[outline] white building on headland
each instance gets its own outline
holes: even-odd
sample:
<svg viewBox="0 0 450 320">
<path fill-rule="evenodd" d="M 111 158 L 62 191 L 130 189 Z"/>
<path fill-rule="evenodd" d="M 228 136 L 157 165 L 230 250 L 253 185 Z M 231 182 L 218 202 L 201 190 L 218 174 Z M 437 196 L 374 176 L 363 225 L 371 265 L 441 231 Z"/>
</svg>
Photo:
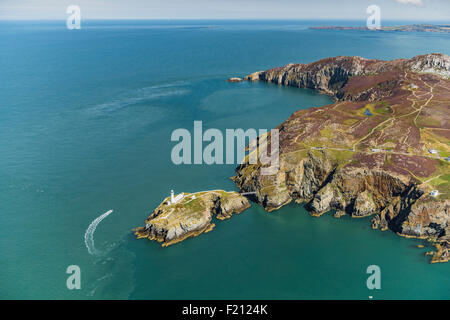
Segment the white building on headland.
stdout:
<svg viewBox="0 0 450 320">
<path fill-rule="evenodd" d="M 434 149 L 428 149 L 429 153 L 434 154 L 438 154 L 438 151 Z"/>
<path fill-rule="evenodd" d="M 184 193 L 181 193 L 176 196 L 174 196 L 174 190 L 171 190 L 170 193 L 170 202 L 169 200 L 168 205 L 174 204 L 178 202 L 182 199 L 184 198 Z"/>
</svg>

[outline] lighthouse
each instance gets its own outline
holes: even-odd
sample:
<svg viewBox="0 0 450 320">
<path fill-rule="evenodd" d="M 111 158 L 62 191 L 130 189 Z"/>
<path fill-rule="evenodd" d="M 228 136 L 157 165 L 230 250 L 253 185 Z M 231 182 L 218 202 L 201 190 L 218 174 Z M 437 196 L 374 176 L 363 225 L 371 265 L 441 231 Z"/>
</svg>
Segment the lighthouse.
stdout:
<svg viewBox="0 0 450 320">
<path fill-rule="evenodd" d="M 178 194 L 176 197 L 174 194 L 174 190 L 171 190 L 170 193 L 170 201 L 168 201 L 168 205 L 170 205 L 174 204 L 178 202 L 182 199 L 184 198 L 184 193 Z"/>
</svg>

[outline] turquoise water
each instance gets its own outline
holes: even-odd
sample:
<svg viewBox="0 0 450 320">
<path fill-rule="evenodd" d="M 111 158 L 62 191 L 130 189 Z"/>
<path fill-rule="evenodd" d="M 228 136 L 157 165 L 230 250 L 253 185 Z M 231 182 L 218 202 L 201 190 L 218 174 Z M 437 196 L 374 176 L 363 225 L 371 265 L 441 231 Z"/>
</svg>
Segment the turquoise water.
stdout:
<svg viewBox="0 0 450 320">
<path fill-rule="evenodd" d="M 432 52 L 450 53 L 449 35 L 417 33 L 313 31 L 306 28 L 325 22 L 229 21 L 103 22 L 87 21 L 81 31 L 67 31 L 64 22 L 0 22 L 0 262 L 0 298 L 85 299 L 124 298 L 137 299 L 224 299 L 228 298 L 281 299 L 367 299 L 370 294 L 375 299 L 450 298 L 450 264 L 430 265 L 423 253 L 430 248 L 418 249 L 419 240 L 401 238 L 390 232 L 371 231 L 369 219 L 335 219 L 329 215 L 318 218 L 310 217 L 300 205 L 290 205 L 270 215 L 257 205 L 232 219 L 218 223 L 214 231 L 164 249 L 156 243 L 134 238 L 130 229 L 143 225 L 145 218 L 171 190 L 192 192 L 220 188 L 233 191 L 233 165 L 174 166 L 170 159 L 170 133 L 177 128 L 193 129 L 193 120 L 203 120 L 203 128 L 274 128 L 296 110 L 331 103 L 330 98 L 310 91 L 257 83 L 226 83 L 227 78 L 294 62 L 308 62 L 335 55 L 360 55 L 368 58 L 391 59 Z M 96 248 L 103 254 L 90 255 L 84 242 L 85 231 L 93 220 L 110 209 L 115 211 L 100 223 L 94 235 Z M 366 288 L 366 267 L 373 264 L 381 266 L 382 290 L 371 291 Z M 81 267 L 81 290 L 67 290 L 65 270 L 70 264 Z"/>
</svg>

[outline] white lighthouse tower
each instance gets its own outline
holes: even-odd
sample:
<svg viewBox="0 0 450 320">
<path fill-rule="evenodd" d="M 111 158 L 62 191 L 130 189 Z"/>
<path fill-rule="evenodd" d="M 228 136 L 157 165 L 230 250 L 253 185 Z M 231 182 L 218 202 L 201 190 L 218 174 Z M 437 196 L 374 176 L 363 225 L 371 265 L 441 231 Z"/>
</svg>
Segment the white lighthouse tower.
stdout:
<svg viewBox="0 0 450 320">
<path fill-rule="evenodd" d="M 170 201 L 168 201 L 168 205 L 174 204 L 178 202 L 182 199 L 184 198 L 184 193 L 178 194 L 176 197 L 174 194 L 174 190 L 171 190 L 170 193 Z"/>
</svg>

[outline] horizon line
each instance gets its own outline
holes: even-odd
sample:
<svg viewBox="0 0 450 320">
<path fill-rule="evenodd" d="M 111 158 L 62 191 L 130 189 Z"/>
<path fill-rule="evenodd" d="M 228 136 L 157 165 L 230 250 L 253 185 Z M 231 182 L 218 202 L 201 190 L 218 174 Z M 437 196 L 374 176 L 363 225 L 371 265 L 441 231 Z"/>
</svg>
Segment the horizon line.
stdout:
<svg viewBox="0 0 450 320">
<path fill-rule="evenodd" d="M 358 19 L 336 18 L 83 18 L 84 21 L 131 21 L 129 20 L 138 21 L 181 21 L 185 20 L 196 21 L 249 21 L 247 20 L 256 21 L 365 21 L 367 20 L 363 19 Z M 66 18 L 20 18 L 0 18 L 0 21 L 66 21 Z M 437 21 L 441 22 L 445 21 L 450 24 L 450 20 L 430 19 L 407 19 L 399 18 L 397 19 L 384 19 L 381 21 L 415 21 L 419 22 L 432 21 Z"/>
</svg>

